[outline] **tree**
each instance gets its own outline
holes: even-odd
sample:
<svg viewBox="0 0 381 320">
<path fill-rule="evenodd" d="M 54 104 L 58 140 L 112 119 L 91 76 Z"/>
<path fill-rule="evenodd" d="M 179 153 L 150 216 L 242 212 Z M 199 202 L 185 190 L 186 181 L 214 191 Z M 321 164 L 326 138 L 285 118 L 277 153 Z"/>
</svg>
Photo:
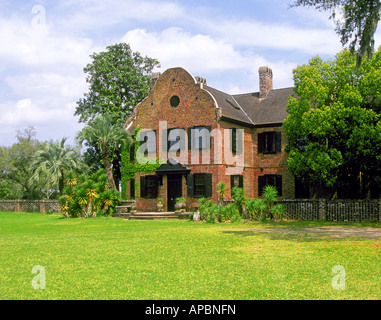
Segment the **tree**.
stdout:
<svg viewBox="0 0 381 320">
<path fill-rule="evenodd" d="M 370 58 L 374 50 L 374 35 L 377 28 L 378 22 L 380 20 L 381 2 L 380 0 L 295 0 L 291 7 L 306 6 L 312 6 L 321 11 L 330 11 L 331 13 L 330 19 L 336 20 L 336 23 L 335 31 L 340 35 L 341 42 L 343 46 L 348 45 L 348 47 L 352 52 L 357 51 L 357 67 L 361 64 L 362 59 L 366 56 Z M 343 15 L 343 21 L 339 19 L 337 21 L 337 11 L 338 9 L 342 11 Z"/>
<path fill-rule="evenodd" d="M 122 148 L 127 148 L 131 141 L 132 140 L 129 134 L 123 128 L 121 124 L 112 124 L 112 115 L 107 115 L 103 116 L 100 116 L 96 118 L 87 126 L 82 129 L 78 134 L 77 138 L 78 142 L 82 144 L 86 140 L 90 144 L 96 146 L 100 152 L 102 157 L 103 165 L 106 170 L 109 182 L 112 189 L 117 190 L 113 176 L 110 159 L 113 159 L 113 154 Z"/>
<path fill-rule="evenodd" d="M 338 53 L 334 61 L 324 61 L 318 57 L 311 59 L 308 65 L 300 66 L 293 71 L 296 97 L 290 97 L 287 109 L 289 115 L 284 124 L 288 142 L 287 146 L 289 170 L 297 177 L 310 184 L 313 188 L 313 195 L 321 197 L 377 197 L 381 173 L 381 118 L 380 114 L 381 106 L 381 46 L 371 59 L 365 59 L 361 66 L 357 69 L 355 55 L 347 50 Z"/>
<path fill-rule="evenodd" d="M 93 61 L 84 68 L 84 72 L 88 74 L 86 81 L 89 83 L 89 92 L 85 93 L 83 98 L 78 100 L 75 115 L 80 116 L 80 122 L 85 122 L 89 123 L 99 115 L 112 114 L 112 123 L 123 122 L 127 119 L 134 107 L 148 95 L 150 87 L 150 76 L 153 69 L 160 64 L 156 59 L 141 56 L 138 52 L 133 52 L 128 44 L 121 43 L 106 47 L 106 52 L 94 53 L 91 57 Z"/>
<path fill-rule="evenodd" d="M 40 142 L 35 138 L 36 132 L 32 126 L 30 126 L 23 130 L 18 130 L 16 135 L 18 142 L 13 144 L 11 147 L 0 147 L 0 176 L 1 180 L 0 185 L 1 190 L 0 194 L 0 198 L 7 199 L 38 199 L 42 197 L 40 190 L 40 186 L 36 185 L 30 186 L 29 181 L 31 174 L 29 168 L 31 162 L 34 154 L 40 146 Z"/>
<path fill-rule="evenodd" d="M 61 195 L 63 192 L 65 177 L 68 172 L 74 170 L 78 172 L 84 170 L 79 150 L 73 147 L 65 146 L 66 138 L 63 138 L 61 141 L 57 142 L 52 141 L 44 143 L 38 151 L 36 152 L 30 165 L 31 172 L 33 173 L 30 180 L 30 184 L 33 185 L 36 181 L 41 183 L 43 181 L 45 185 L 45 190 L 48 199 L 50 193 L 55 190 L 58 190 Z"/>
</svg>

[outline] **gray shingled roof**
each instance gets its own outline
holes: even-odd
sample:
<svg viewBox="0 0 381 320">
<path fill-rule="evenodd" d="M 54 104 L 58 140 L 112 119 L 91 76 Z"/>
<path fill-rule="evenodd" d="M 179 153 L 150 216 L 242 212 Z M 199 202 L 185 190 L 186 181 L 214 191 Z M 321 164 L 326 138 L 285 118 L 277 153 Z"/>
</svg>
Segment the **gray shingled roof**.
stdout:
<svg viewBox="0 0 381 320">
<path fill-rule="evenodd" d="M 286 111 L 289 96 L 294 94 L 293 88 L 278 89 L 269 91 L 269 94 L 263 99 L 259 99 L 259 93 L 252 93 L 233 95 L 228 94 L 208 86 L 204 86 L 203 88 L 213 95 L 222 112 L 222 116 L 228 120 L 241 122 L 250 126 L 259 126 L 284 123 L 283 122 L 289 114 Z"/>
</svg>

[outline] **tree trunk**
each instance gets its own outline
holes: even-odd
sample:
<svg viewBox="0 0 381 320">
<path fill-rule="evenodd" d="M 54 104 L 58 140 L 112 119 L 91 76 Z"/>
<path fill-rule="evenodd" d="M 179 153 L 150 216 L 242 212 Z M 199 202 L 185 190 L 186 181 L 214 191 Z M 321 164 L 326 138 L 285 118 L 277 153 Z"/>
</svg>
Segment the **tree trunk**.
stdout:
<svg viewBox="0 0 381 320">
<path fill-rule="evenodd" d="M 111 188 L 117 191 L 118 191 L 116 187 L 112 172 L 112 170 L 110 164 L 109 157 L 107 153 L 106 152 L 103 156 L 107 174 L 109 182 Z"/>
</svg>

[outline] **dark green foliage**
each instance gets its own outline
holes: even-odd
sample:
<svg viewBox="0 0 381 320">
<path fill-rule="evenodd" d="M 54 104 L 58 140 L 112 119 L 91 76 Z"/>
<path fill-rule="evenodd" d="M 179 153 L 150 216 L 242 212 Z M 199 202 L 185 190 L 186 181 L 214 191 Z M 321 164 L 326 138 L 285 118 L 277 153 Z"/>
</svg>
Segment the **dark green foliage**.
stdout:
<svg viewBox="0 0 381 320">
<path fill-rule="evenodd" d="M 72 181 L 66 181 L 69 185 L 64 188 L 64 195 L 58 198 L 61 206 L 61 210 L 65 216 L 78 217 L 80 216 L 85 217 L 94 217 L 99 214 L 106 215 L 112 214 L 115 210 L 116 205 L 120 204 L 119 193 L 113 189 L 109 189 L 107 182 L 107 176 L 104 169 L 100 169 L 95 173 L 93 173 L 90 177 L 82 175 L 77 179 L 73 179 L 71 174 Z"/>
<path fill-rule="evenodd" d="M 84 71 L 87 75 L 87 81 L 89 84 L 89 92 L 85 93 L 83 98 L 78 100 L 75 115 L 80 116 L 80 122 L 90 122 L 100 115 L 111 114 L 113 119 L 113 123 L 125 121 L 131 113 L 134 107 L 146 97 L 150 88 L 150 76 L 154 68 L 160 64 L 157 60 L 147 57 L 143 57 L 137 52 L 133 52 L 128 44 L 122 43 L 106 47 L 106 51 L 91 55 L 92 62 L 85 67 Z"/>
<path fill-rule="evenodd" d="M 356 57 L 347 50 L 339 53 L 334 61 L 324 61 L 318 57 L 311 59 L 308 65 L 300 66 L 294 70 L 295 93 L 298 97 L 290 97 L 287 109 L 289 115 L 283 125 L 285 129 L 288 143 L 287 147 L 289 168 L 292 173 L 313 187 L 312 194 L 317 197 L 330 197 L 363 198 L 374 196 L 376 188 L 380 181 L 381 169 L 381 124 L 380 120 L 381 102 L 381 47 L 370 59 L 365 59 L 359 68 L 356 68 Z"/>
</svg>

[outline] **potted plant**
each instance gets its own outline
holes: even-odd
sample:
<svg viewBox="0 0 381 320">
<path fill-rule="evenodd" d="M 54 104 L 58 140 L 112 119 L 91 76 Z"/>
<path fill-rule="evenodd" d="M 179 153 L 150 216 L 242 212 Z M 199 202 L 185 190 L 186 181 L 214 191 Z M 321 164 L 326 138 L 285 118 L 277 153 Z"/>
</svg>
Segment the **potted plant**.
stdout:
<svg viewBox="0 0 381 320">
<path fill-rule="evenodd" d="M 162 212 L 163 210 L 163 198 L 158 198 L 157 204 L 157 208 L 158 212 Z"/>
<path fill-rule="evenodd" d="M 184 197 L 178 197 L 180 198 L 176 198 L 175 209 L 176 212 L 185 212 L 186 205 L 186 201 Z"/>
</svg>

